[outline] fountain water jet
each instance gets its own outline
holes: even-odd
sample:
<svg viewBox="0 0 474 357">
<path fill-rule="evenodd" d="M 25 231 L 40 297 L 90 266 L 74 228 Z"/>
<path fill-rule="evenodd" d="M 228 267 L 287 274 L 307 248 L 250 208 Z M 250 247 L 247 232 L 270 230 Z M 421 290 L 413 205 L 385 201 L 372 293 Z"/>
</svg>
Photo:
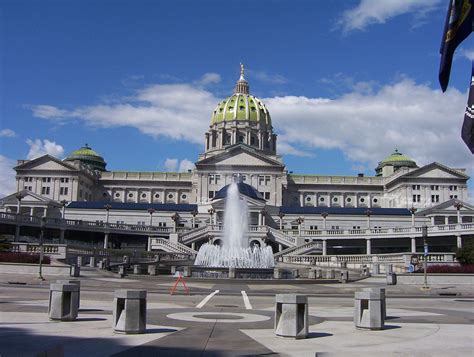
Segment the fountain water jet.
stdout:
<svg viewBox="0 0 474 357">
<path fill-rule="evenodd" d="M 271 247 L 265 245 L 261 247 L 256 246 L 252 247 L 247 247 L 248 240 L 246 236 L 248 225 L 248 211 L 247 204 L 244 200 L 240 200 L 238 187 L 235 182 L 228 187 L 226 200 L 224 220 L 224 234 L 222 246 L 217 246 L 210 243 L 206 243 L 200 248 L 195 261 L 195 266 L 214 267 L 258 268 L 274 268 L 274 263 L 273 252 Z"/>
</svg>

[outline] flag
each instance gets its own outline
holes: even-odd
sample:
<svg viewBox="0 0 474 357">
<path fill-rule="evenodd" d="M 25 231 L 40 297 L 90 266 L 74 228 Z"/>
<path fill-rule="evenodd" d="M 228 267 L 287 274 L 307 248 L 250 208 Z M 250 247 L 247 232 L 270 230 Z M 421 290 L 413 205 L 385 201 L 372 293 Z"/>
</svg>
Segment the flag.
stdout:
<svg viewBox="0 0 474 357">
<path fill-rule="evenodd" d="M 461 136 L 463 140 L 466 144 L 472 153 L 474 154 L 474 88 L 473 90 L 474 84 L 474 62 L 473 60 L 472 65 L 471 84 L 469 94 L 468 101 L 465 113 L 464 120 L 462 128 Z"/>
<path fill-rule="evenodd" d="M 443 92 L 446 91 L 449 80 L 453 56 L 456 48 L 465 38 L 469 36 L 473 29 L 474 0 L 449 0 L 449 4 L 442 40 L 440 51 L 441 55 L 441 60 L 439 72 L 439 81 Z"/>
</svg>

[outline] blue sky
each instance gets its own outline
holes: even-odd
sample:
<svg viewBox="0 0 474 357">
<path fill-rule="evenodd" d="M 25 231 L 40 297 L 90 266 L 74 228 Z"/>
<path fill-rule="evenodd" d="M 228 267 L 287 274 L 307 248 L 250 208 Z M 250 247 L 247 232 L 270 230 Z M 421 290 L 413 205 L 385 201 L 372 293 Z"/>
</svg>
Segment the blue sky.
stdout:
<svg viewBox="0 0 474 357">
<path fill-rule="evenodd" d="M 460 132 L 470 79 L 472 38 L 468 38 L 456 54 L 449 89 L 443 95 L 437 80 L 440 41 L 447 7 L 447 0 L 270 1 L 180 1 L 44 1 L 0 0 L 0 193 L 10 193 L 14 160 L 36 157 L 47 152 L 61 158 L 87 142 L 105 158 L 110 170 L 152 171 L 189 168 L 203 149 L 204 133 L 209 124 L 211 112 L 219 100 L 231 94 L 239 72 L 239 62 L 244 62 L 251 93 L 263 99 L 271 113 L 274 127 L 279 136 L 279 149 L 289 170 L 300 173 L 351 175 L 361 172 L 373 175 L 376 164 L 396 148 L 415 159 L 419 165 L 437 161 L 449 166 L 466 168 L 471 175 L 474 171 L 472 156 L 461 141 Z"/>
</svg>

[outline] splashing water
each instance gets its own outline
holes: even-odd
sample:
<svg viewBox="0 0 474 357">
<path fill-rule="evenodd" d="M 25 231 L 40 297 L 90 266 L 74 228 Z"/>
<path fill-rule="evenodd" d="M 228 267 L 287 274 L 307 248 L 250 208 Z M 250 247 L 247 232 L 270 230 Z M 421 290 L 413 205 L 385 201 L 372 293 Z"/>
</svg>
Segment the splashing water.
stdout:
<svg viewBox="0 0 474 357">
<path fill-rule="evenodd" d="M 273 252 L 271 247 L 265 245 L 262 247 L 257 246 L 251 247 L 246 247 L 247 238 L 246 234 L 248 226 L 248 209 L 246 201 L 240 200 L 238 187 L 236 183 L 232 183 L 228 188 L 225 208 L 224 223 L 224 233 L 222 246 L 218 246 L 208 243 L 201 246 L 198 253 L 194 264 L 198 266 L 217 267 L 259 268 L 270 268 L 274 267 L 274 263 Z"/>
</svg>

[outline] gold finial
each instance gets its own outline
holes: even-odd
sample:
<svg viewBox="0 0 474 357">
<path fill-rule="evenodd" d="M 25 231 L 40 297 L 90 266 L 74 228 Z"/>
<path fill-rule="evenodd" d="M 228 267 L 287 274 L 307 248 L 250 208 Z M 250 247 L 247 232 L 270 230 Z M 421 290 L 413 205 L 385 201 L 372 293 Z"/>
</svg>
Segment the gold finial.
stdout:
<svg viewBox="0 0 474 357">
<path fill-rule="evenodd" d="M 241 62 L 240 65 L 240 80 L 244 80 L 244 66 Z"/>
</svg>

